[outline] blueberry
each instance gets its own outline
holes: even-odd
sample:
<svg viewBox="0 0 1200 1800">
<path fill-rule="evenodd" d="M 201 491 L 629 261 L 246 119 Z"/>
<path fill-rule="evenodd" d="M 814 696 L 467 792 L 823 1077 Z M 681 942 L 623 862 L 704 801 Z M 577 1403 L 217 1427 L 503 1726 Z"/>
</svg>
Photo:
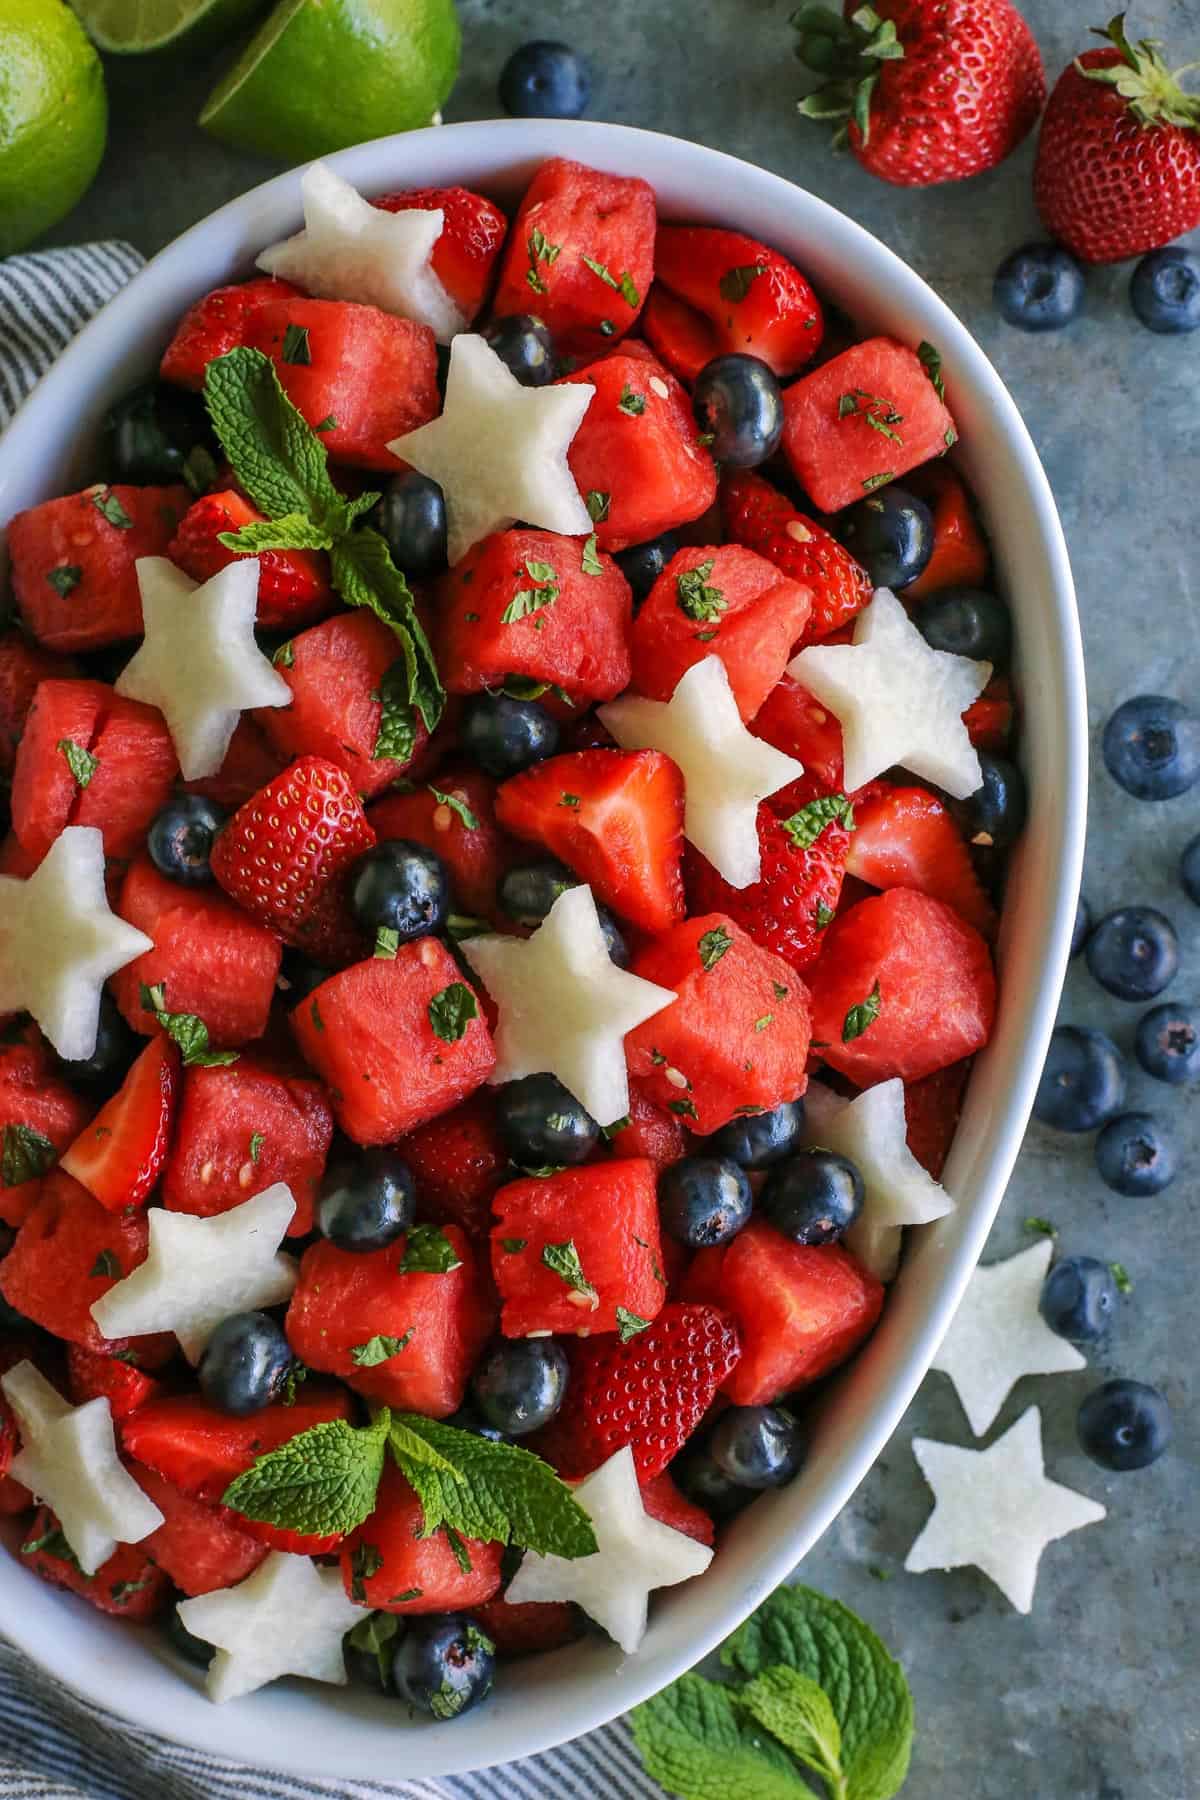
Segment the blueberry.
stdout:
<svg viewBox="0 0 1200 1800">
<path fill-rule="evenodd" d="M 558 372 L 553 340 L 547 326 L 538 318 L 528 313 L 496 317 L 482 328 L 483 337 L 520 383 L 527 387 L 540 387 L 554 381 Z"/>
<path fill-rule="evenodd" d="M 804 1457 L 806 1443 L 799 1426 L 791 1414 L 776 1405 L 733 1406 L 722 1414 L 712 1432 L 708 1448 L 715 1465 L 736 1485 L 756 1490 L 782 1486 L 796 1474 Z"/>
<path fill-rule="evenodd" d="M 563 864 L 548 858 L 532 864 L 515 865 L 504 874 L 498 887 L 498 901 L 502 910 L 514 921 L 528 927 L 540 924 L 561 894 L 578 884 L 578 878 Z M 597 911 L 611 960 L 619 966 L 625 967 L 629 960 L 629 950 L 619 926 L 607 908 L 598 904 Z"/>
<path fill-rule="evenodd" d="M 165 1635 L 171 1645 L 184 1659 L 201 1668 L 208 1668 L 216 1652 L 215 1646 L 201 1639 L 188 1630 L 179 1615 L 178 1603 L 171 1606 L 164 1622 Z"/>
<path fill-rule="evenodd" d="M 104 422 L 104 456 L 112 480 L 124 484 L 173 484 L 185 479 L 185 472 L 215 476 L 216 466 L 211 453 L 215 448 L 201 398 L 171 385 L 153 382 L 130 391 L 113 405 Z M 194 455 L 201 449 L 207 459 Z M 207 479 L 198 484 L 207 487 Z"/>
<path fill-rule="evenodd" d="M 666 1168 L 659 1184 L 659 1205 L 662 1227 L 678 1242 L 697 1249 L 727 1243 L 748 1223 L 753 1207 L 753 1196 L 747 1176 L 737 1161 L 710 1156 L 687 1156 Z"/>
<path fill-rule="evenodd" d="M 1165 1002 L 1146 1013 L 1139 1022 L 1135 1040 L 1135 1055 L 1142 1068 L 1156 1079 L 1177 1085 L 1200 1080 L 1200 1009 L 1185 1002 Z"/>
<path fill-rule="evenodd" d="M 501 1087 L 496 1104 L 496 1122 L 503 1143 L 513 1161 L 526 1169 L 554 1165 L 575 1165 L 586 1161 L 600 1141 L 600 1129 L 589 1113 L 552 1073 L 535 1073 Z"/>
<path fill-rule="evenodd" d="M 464 706 L 460 722 L 460 741 L 464 752 L 488 774 L 499 780 L 505 779 L 553 755 L 558 751 L 561 733 L 558 723 L 546 709 L 533 701 L 517 700 L 501 693 L 472 696 Z"/>
<path fill-rule="evenodd" d="M 279 985 L 286 997 L 286 1004 L 293 1006 L 306 997 L 329 978 L 331 971 L 315 963 L 299 952 L 284 948 Z"/>
<path fill-rule="evenodd" d="M 752 1490 L 732 1480 L 717 1464 L 707 1446 L 693 1442 L 686 1447 L 670 1466 L 670 1475 L 686 1498 L 718 1520 L 726 1520 L 746 1506 L 754 1496 Z"/>
<path fill-rule="evenodd" d="M 665 533 L 616 554 L 615 559 L 630 586 L 635 607 L 644 602 L 653 586 L 679 548 L 678 540 L 672 532 Z"/>
<path fill-rule="evenodd" d="M 368 522 L 385 538 L 396 566 L 409 577 L 419 578 L 435 574 L 445 568 L 447 559 L 447 523 L 444 497 L 440 485 L 413 469 L 392 478 L 368 516 Z"/>
<path fill-rule="evenodd" d="M 693 388 L 693 409 L 701 434 L 711 439 L 709 447 L 713 458 L 719 463 L 737 468 L 755 467 L 772 457 L 781 442 L 784 420 L 782 393 L 777 377 L 766 363 L 752 355 L 732 353 L 716 357 L 699 370 Z"/>
<path fill-rule="evenodd" d="M 1012 638 L 1011 616 L 1006 605 L 995 594 L 968 587 L 947 588 L 922 602 L 914 614 L 914 623 L 929 645 L 937 650 L 990 662 L 995 670 L 1005 670 L 1011 658 Z"/>
<path fill-rule="evenodd" d="M 255 1311 L 231 1315 L 219 1324 L 209 1340 L 197 1369 L 199 1384 L 207 1399 L 222 1411 L 239 1417 L 260 1411 L 280 1395 L 295 1360 L 281 1326 L 265 1313 Z"/>
<path fill-rule="evenodd" d="M 1119 1112 L 1125 1100 L 1126 1078 L 1123 1057 L 1109 1038 L 1100 1032 L 1066 1025 L 1054 1029 L 1033 1105 L 1034 1115 L 1044 1124 L 1068 1132 L 1094 1131 Z"/>
<path fill-rule="evenodd" d="M 1116 1192 L 1129 1197 L 1153 1196 L 1166 1188 L 1175 1176 L 1177 1165 L 1176 1143 L 1152 1115 L 1142 1112 L 1119 1114 L 1104 1126 L 1096 1140 L 1095 1154 L 1098 1171 L 1106 1184 Z"/>
<path fill-rule="evenodd" d="M 1200 779 L 1200 716 L 1171 697 L 1145 694 L 1124 702 L 1110 717 L 1103 734 L 1102 749 L 1105 765 L 1116 782 L 1137 799 L 1163 801 L 1186 792 Z"/>
<path fill-rule="evenodd" d="M 412 1706 L 440 1720 L 453 1719 L 485 1699 L 494 1684 L 495 1650 L 492 1641 L 465 1615 L 452 1614 L 412 1616 L 396 1650 L 392 1667 L 392 1678 L 396 1693 Z"/>
<path fill-rule="evenodd" d="M 979 751 L 979 760 L 983 778 L 981 786 L 964 800 L 950 800 L 950 809 L 970 842 L 978 846 L 1006 848 L 1013 844 L 1024 826 L 1027 808 L 1026 785 L 1020 769 L 1008 759 L 986 751 Z"/>
<path fill-rule="evenodd" d="M 145 1040 L 131 1030 L 109 993 L 105 990 L 101 995 L 96 1044 L 91 1056 L 77 1061 L 59 1059 L 59 1066 L 65 1078 L 72 1084 L 101 1093 L 115 1091 L 136 1054 L 145 1046 Z"/>
<path fill-rule="evenodd" d="M 569 1366 L 565 1350 L 551 1338 L 501 1340 L 484 1353 L 471 1378 L 474 1403 L 487 1422 L 509 1437 L 520 1437 L 542 1428 L 559 1411 L 567 1391 Z"/>
<path fill-rule="evenodd" d="M 1195 904 L 1200 905 L 1200 834 L 1189 842 L 1182 855 L 1180 866 L 1180 876 L 1182 885 L 1186 894 Z"/>
<path fill-rule="evenodd" d="M 1111 1379 L 1085 1398 L 1080 1407 L 1077 1420 L 1078 1439 L 1086 1454 L 1101 1466 L 1119 1473 L 1139 1469 L 1154 1463 L 1170 1445 L 1173 1435 L 1171 1414 L 1164 1396 L 1152 1386 L 1128 1379 Z"/>
<path fill-rule="evenodd" d="M 1011 253 L 1000 265 L 994 278 L 993 295 L 997 310 L 1008 323 L 1025 331 L 1039 332 L 1061 329 L 1082 313 L 1085 297 L 1085 278 L 1079 263 L 1065 250 L 1054 244 L 1029 244 Z"/>
<path fill-rule="evenodd" d="M 765 1217 L 784 1235 L 802 1245 L 820 1245 L 838 1240 L 860 1214 L 864 1201 L 864 1186 L 861 1174 L 851 1161 L 833 1152 L 816 1148 L 802 1151 L 770 1172 L 760 1198 Z"/>
<path fill-rule="evenodd" d="M 1128 906 L 1109 913 L 1096 924 L 1086 946 L 1086 960 L 1091 975 L 1108 992 L 1126 1001 L 1141 1001 L 1153 998 L 1171 982 L 1178 970 L 1180 942 L 1168 917 L 1147 906 Z"/>
<path fill-rule="evenodd" d="M 1137 264 L 1130 281 L 1130 299 L 1133 310 L 1143 325 L 1159 334 L 1179 334 L 1200 329 L 1200 257 L 1193 251 L 1176 245 L 1152 251 Z"/>
<path fill-rule="evenodd" d="M 216 836 L 224 822 L 224 813 L 213 801 L 200 795 L 178 794 L 152 821 L 147 834 L 147 851 L 158 872 L 172 880 L 185 885 L 201 885 L 211 881 L 210 853 Z"/>
<path fill-rule="evenodd" d="M 782 1104 L 770 1111 L 737 1117 L 705 1140 L 707 1148 L 714 1154 L 730 1158 L 746 1169 L 762 1169 L 784 1160 L 798 1148 L 804 1127 L 804 1109 L 802 1100 Z"/>
<path fill-rule="evenodd" d="M 507 59 L 499 79 L 499 98 L 505 111 L 515 117 L 579 118 L 586 109 L 591 95 L 591 74 L 587 62 L 564 43 L 546 40 L 535 40 L 522 45 Z"/>
<path fill-rule="evenodd" d="M 928 563 L 934 544 L 933 517 L 925 502 L 901 487 L 891 485 L 848 508 L 841 516 L 841 541 L 867 570 L 873 586 L 900 590 L 918 577 Z"/>
<path fill-rule="evenodd" d="M 447 1425 L 493 1442 L 507 1442 L 506 1434 L 489 1423 L 472 1407 L 466 1403 L 445 1421 Z"/>
<path fill-rule="evenodd" d="M 383 840 L 365 853 L 357 865 L 350 890 L 351 903 L 357 921 L 369 935 L 384 929 L 395 931 L 402 943 L 443 930 L 451 908 L 450 879 L 445 863 L 431 848 L 416 841 L 398 838 Z"/>
<path fill-rule="evenodd" d="M 415 1188 L 411 1170 L 394 1148 L 373 1148 L 330 1164 L 322 1180 L 316 1220 L 323 1236 L 343 1250 L 369 1252 L 389 1245 L 410 1227 L 415 1217 Z"/>
<path fill-rule="evenodd" d="M 1043 1284 L 1039 1304 L 1041 1315 L 1048 1327 L 1059 1336 L 1078 1343 L 1094 1343 L 1106 1333 L 1118 1306 L 1118 1289 L 1110 1267 L 1096 1258 L 1078 1256 L 1064 1259 L 1052 1267 Z"/>
<path fill-rule="evenodd" d="M 1085 897 L 1081 894 L 1077 900 L 1076 914 L 1071 936 L 1070 953 L 1071 958 L 1076 957 L 1084 947 L 1091 932 L 1093 923 L 1090 907 Z"/>
</svg>

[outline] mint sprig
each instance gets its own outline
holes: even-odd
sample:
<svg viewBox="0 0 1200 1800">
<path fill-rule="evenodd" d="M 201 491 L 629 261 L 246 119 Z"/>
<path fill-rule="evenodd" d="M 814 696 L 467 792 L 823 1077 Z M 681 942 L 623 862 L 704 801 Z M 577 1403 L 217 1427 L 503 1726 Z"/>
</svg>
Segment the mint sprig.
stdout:
<svg viewBox="0 0 1200 1800">
<path fill-rule="evenodd" d="M 203 1020 L 194 1014 L 168 1011 L 166 1007 L 165 990 L 162 984 L 148 986 L 143 983 L 140 988 L 142 1010 L 152 1012 L 160 1026 L 180 1048 L 184 1066 L 212 1067 L 229 1065 L 239 1060 L 239 1051 L 211 1049 L 208 1029 Z"/>
<path fill-rule="evenodd" d="M 224 1493 L 223 1503 L 247 1518 L 308 1536 L 348 1535 L 371 1514 L 384 1466 L 391 1417 L 385 1408 L 370 1426 L 357 1429 L 342 1419 L 323 1421 L 296 1436 L 278 1449 L 258 1458 L 250 1469 L 237 1476 Z"/>
</svg>

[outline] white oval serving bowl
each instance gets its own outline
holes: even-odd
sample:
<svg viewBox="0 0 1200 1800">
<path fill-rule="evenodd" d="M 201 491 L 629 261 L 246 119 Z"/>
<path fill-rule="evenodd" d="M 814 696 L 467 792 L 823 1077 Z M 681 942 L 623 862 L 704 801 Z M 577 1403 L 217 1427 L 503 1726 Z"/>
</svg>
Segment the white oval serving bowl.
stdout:
<svg viewBox="0 0 1200 1800">
<path fill-rule="evenodd" d="M 36 1662 L 89 1700 L 190 1746 L 256 1765 L 335 1780 L 441 1777 L 528 1756 L 602 1725 L 692 1666 L 785 1578 L 846 1503 L 890 1437 L 927 1369 L 986 1239 L 1021 1143 L 1065 972 L 1083 855 L 1087 753 L 1083 658 L 1067 551 L 1053 500 L 1030 436 L 1000 379 L 961 323 L 914 272 L 860 226 L 788 181 L 736 159 L 668 136 L 590 122 L 506 121 L 447 126 L 363 144 L 328 160 L 368 196 L 394 189 L 463 183 L 512 203 L 544 157 L 559 154 L 652 183 L 664 218 L 736 227 L 782 250 L 865 331 L 936 343 L 963 443 L 956 455 L 979 501 L 1014 618 L 1030 817 L 1010 878 L 1001 939 L 1000 1007 L 995 1036 L 977 1065 L 944 1179 L 958 1208 L 938 1225 L 913 1235 L 877 1332 L 823 1404 L 812 1453 L 801 1476 L 785 1490 L 762 1498 L 729 1529 L 707 1574 L 658 1598 L 643 1649 L 632 1658 L 593 1636 L 562 1652 L 506 1666 L 487 1705 L 450 1724 L 409 1724 L 404 1708 L 361 1692 L 287 1682 L 219 1709 L 157 1634 L 115 1624 L 0 1554 L 0 1630 Z M 247 275 L 260 249 L 300 228 L 299 172 L 288 173 L 231 202 L 162 251 L 68 348 L 0 440 L 0 527 L 19 510 L 84 484 L 100 420 L 109 404 L 151 370 L 185 308 L 206 290 Z"/>
</svg>

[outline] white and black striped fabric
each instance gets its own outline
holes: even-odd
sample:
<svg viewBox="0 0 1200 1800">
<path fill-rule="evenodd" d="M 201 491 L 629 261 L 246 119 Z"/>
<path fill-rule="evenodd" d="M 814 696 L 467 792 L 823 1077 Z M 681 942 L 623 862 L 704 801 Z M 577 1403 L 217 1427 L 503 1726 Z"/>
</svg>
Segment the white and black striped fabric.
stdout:
<svg viewBox="0 0 1200 1800">
<path fill-rule="evenodd" d="M 345 1782 L 333 1785 L 267 1774 L 180 1748 L 80 1702 L 5 1644 L 0 1620 L 0 1800 L 388 1800 L 402 1796 L 406 1800 L 661 1800 L 662 1790 L 643 1774 L 627 1728 L 620 1722 L 539 1758 L 452 1780 L 384 1784 Z M 0 262 L 0 429 L 39 377 L 87 320 L 135 273 L 144 260 L 128 244 L 113 242 L 17 256 Z"/>
</svg>

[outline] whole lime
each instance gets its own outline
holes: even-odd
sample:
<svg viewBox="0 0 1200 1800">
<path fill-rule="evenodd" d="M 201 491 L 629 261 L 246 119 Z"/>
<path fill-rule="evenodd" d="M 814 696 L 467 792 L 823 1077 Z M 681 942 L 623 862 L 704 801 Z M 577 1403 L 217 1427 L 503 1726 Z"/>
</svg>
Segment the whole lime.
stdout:
<svg viewBox="0 0 1200 1800">
<path fill-rule="evenodd" d="M 76 204 L 95 176 L 106 143 L 107 103 L 100 59 L 66 0 L 0 0 L 0 256 L 19 250 L 58 221 Z"/>
</svg>

